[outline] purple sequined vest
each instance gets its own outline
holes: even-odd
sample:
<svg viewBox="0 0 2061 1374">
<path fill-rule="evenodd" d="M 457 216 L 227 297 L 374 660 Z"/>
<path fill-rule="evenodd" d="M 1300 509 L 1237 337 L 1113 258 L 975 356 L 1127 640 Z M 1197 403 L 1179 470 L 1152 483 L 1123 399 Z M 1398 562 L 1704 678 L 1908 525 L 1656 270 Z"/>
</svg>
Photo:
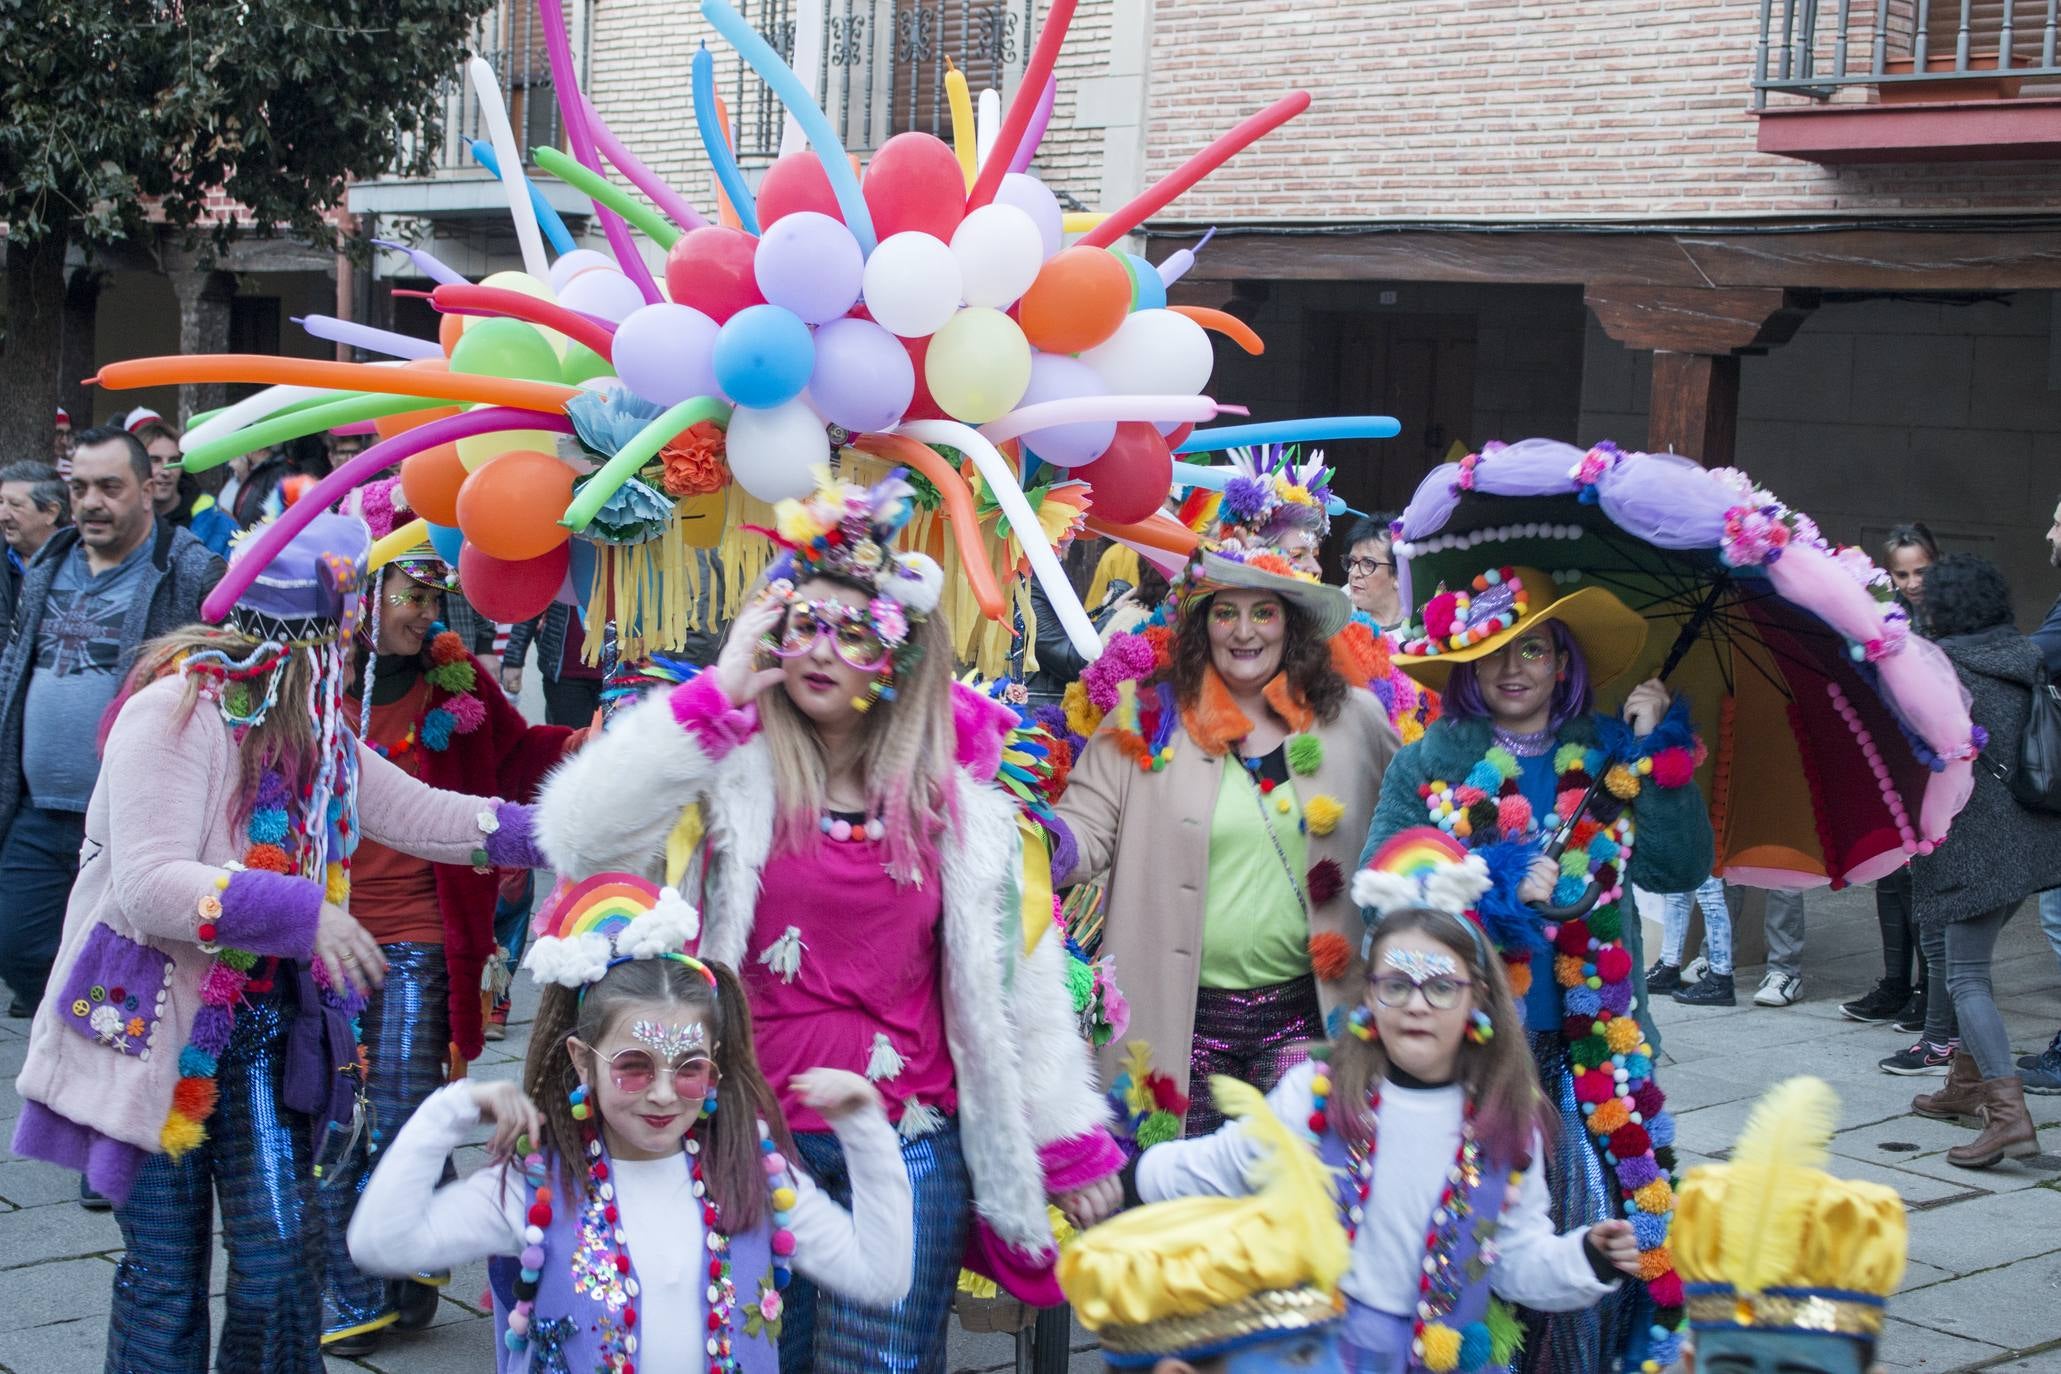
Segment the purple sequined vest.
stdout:
<svg viewBox="0 0 2061 1374">
<path fill-rule="evenodd" d="M 625 1329 L 621 1318 L 626 1307 L 635 1306 L 640 1316 L 654 1297 L 643 1293 L 634 1268 L 625 1276 L 615 1270 L 616 1228 L 606 1221 L 603 1199 L 591 1192 L 581 1209 L 555 1205 L 542 1243 L 545 1252 L 526 1351 L 510 1350 L 507 1339 L 507 1315 L 514 1306 L 519 1260 L 499 1255 L 488 1262 L 495 1315 L 497 1374 L 595 1374 L 616 1368 L 620 1356 L 641 1365 L 633 1345 L 642 1329 Z M 769 1217 L 751 1231 L 727 1235 L 734 1295 L 729 1335 L 732 1356 L 742 1374 L 778 1374 L 777 1318 L 764 1321 L 759 1304 L 774 1290 Z M 706 1282 L 698 1293 L 701 1331 L 707 1333 L 711 1286 Z M 552 1181 L 554 1199 L 562 1198 L 553 1159 L 545 1176 Z M 524 1212 L 535 1199 L 535 1184 L 525 1184 Z"/>
<path fill-rule="evenodd" d="M 1507 1367 L 1494 1362 L 1488 1341 L 1486 1321 L 1492 1297 L 1489 1274 L 1494 1262 L 1494 1241 L 1501 1212 L 1512 1194 L 1508 1172 L 1485 1158 L 1477 1179 L 1466 1193 L 1467 1214 L 1445 1255 L 1445 1280 L 1434 1284 L 1431 1297 L 1438 1321 L 1462 1334 L 1461 1359 L 1452 1374 L 1505 1374 Z M 1408 1315 L 1396 1318 L 1352 1302 L 1340 1343 L 1348 1369 L 1403 1370 L 1416 1374 L 1427 1367 L 1411 1351 L 1417 1296 L 1411 1296 Z M 1357 1161 L 1337 1131 L 1326 1129 L 1318 1138 L 1319 1159 L 1336 1172 L 1341 1222 L 1355 1232 L 1361 1221 L 1356 1178 Z"/>
</svg>

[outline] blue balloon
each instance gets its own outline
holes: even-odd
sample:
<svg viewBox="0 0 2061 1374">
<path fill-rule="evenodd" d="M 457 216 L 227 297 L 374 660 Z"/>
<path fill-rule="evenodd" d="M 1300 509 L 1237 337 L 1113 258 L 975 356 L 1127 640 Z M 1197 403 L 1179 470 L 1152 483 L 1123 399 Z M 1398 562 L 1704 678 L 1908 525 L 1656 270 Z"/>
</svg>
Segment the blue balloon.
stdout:
<svg viewBox="0 0 2061 1374">
<path fill-rule="evenodd" d="M 572 588 L 576 596 L 583 623 L 587 614 L 598 555 L 594 544 L 584 538 L 575 538 L 570 541 L 570 561 L 569 576 Z"/>
<path fill-rule="evenodd" d="M 1395 418 L 1383 416 L 1345 416 L 1341 417 L 1318 417 L 1227 426 L 1195 431 L 1173 451 L 1178 455 L 1220 451 L 1234 446 L 1255 444 L 1313 442 L 1358 438 L 1387 439 L 1400 433 L 1400 424 Z"/>
<path fill-rule="evenodd" d="M 429 540 L 438 557 L 453 568 L 458 566 L 463 538 L 461 529 L 427 522 L 428 526 Z"/>
<path fill-rule="evenodd" d="M 1133 284 L 1132 311 L 1163 308 L 1168 304 L 1167 288 L 1156 267 L 1139 254 L 1123 253 Z"/>
<path fill-rule="evenodd" d="M 814 337 L 799 317 L 782 307 L 761 304 L 740 311 L 720 327 L 713 350 L 713 368 L 719 388 L 736 404 L 763 409 L 774 408 L 796 397 L 810 381 L 815 362 Z"/>
</svg>

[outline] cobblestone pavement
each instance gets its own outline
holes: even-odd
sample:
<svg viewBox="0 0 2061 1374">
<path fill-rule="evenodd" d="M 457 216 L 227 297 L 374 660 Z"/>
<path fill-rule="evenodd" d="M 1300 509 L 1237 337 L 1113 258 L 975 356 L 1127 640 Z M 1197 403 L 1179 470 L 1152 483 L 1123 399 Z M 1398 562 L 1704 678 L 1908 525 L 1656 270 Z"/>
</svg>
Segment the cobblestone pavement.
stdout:
<svg viewBox="0 0 2061 1374">
<path fill-rule="evenodd" d="M 1836 1003 L 1866 989 L 1879 970 L 1872 900 L 1863 892 L 1813 895 L 1804 1002 L 1780 1011 L 1748 1006 L 1758 970 L 1740 970 L 1741 1005 L 1734 1009 L 1691 1009 L 1662 1000 L 1663 1081 L 1679 1113 L 1684 1164 L 1695 1164 L 1727 1148 L 1762 1088 L 1786 1075 L 1810 1071 L 1831 1080 L 1843 1097 L 1834 1169 L 1895 1186 L 1911 1208 L 1911 1264 L 1892 1316 L 1882 1359 L 1887 1371 L 2061 1371 L 2061 1096 L 2031 1099 L 2051 1154 L 1979 1174 L 1956 1170 L 1943 1157 L 1962 1129 L 1909 1114 L 1908 1099 L 1936 1082 L 1884 1076 L 1875 1061 L 1902 1046 L 1895 1031 L 1840 1020 Z M 86 1374 L 100 1369 L 118 1233 L 111 1216 L 81 1211 L 72 1174 L 0 1154 L 0 1370 L 12 1374 Z M 491 1368 L 492 1327 L 483 1309 L 484 1269 L 478 1264 L 458 1274 L 429 1330 L 395 1337 L 360 1362 L 330 1360 L 331 1370 L 429 1374 L 478 1374 Z M 2007 928 L 1997 956 L 2000 999 L 2019 1051 L 2040 1049 L 2061 1020 L 2061 975 L 2029 904 Z M 953 1371 L 1014 1369 L 1011 1338 L 954 1332 Z M 0 1117 L 9 1133 L 21 1107 L 12 1086 L 25 1050 L 26 1023 L 0 1020 Z M 514 1077 L 524 1050 L 530 999 L 523 997 L 508 1041 L 492 1046 L 473 1072 L 489 1077 Z M 1076 1330 L 1073 1370 L 1099 1370 L 1090 1340 Z M 467 1149 L 460 1169 L 478 1167 L 479 1151 Z"/>
</svg>

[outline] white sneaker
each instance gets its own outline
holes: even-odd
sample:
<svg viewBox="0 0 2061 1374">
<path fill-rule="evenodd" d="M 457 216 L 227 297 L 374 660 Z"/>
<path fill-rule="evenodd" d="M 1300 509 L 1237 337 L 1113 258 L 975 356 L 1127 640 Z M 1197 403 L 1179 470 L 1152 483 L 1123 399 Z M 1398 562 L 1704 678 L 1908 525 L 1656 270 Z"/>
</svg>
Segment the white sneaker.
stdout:
<svg viewBox="0 0 2061 1374">
<path fill-rule="evenodd" d="M 1800 998 L 1802 982 L 1799 976 L 1771 970 L 1765 976 L 1753 1000 L 1756 1005 L 1766 1007 L 1784 1007 L 1794 1003 Z"/>
</svg>

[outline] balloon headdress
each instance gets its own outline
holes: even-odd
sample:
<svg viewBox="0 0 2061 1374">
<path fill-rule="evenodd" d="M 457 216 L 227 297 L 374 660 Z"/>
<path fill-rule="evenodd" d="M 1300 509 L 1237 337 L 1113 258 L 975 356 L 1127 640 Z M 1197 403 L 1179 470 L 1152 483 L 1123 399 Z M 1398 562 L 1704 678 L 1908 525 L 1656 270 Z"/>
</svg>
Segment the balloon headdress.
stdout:
<svg viewBox="0 0 2061 1374">
<path fill-rule="evenodd" d="M 1240 1118 L 1260 1149 L 1248 1173 L 1258 1186 L 1249 1197 L 1190 1197 L 1138 1207 L 1083 1233 L 1060 1253 L 1056 1276 L 1083 1324 L 1098 1335 L 1111 1367 L 1150 1368 L 1165 1358 L 1200 1360 L 1316 1334 L 1325 1340 L 1344 1310 L 1337 1287 L 1351 1260 L 1329 1172 L 1305 1143 L 1275 1116 L 1255 1088 L 1221 1075 L 1211 1080 L 1216 1101 L 1228 1115 Z"/>
</svg>

